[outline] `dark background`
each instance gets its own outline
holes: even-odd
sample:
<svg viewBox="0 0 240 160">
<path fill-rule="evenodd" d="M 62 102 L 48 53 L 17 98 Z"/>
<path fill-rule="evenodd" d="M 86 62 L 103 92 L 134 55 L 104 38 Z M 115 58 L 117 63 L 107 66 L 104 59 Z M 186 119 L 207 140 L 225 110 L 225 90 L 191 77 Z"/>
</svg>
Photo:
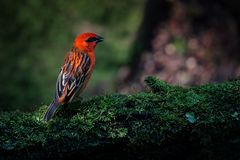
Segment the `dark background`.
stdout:
<svg viewBox="0 0 240 160">
<path fill-rule="evenodd" d="M 239 12 L 240 2 L 229 0 L 210 1 L 206 0 L 184 0 L 180 1 L 168 0 L 124 0 L 120 1 L 106 0 L 75 0 L 69 1 L 59 0 L 54 2 L 45 0 L 32 0 L 12 1 L 2 0 L 0 4 L 1 8 L 0 21 L 0 107 L 1 111 L 17 109 L 27 111 L 35 110 L 40 105 L 50 103 L 54 93 L 56 79 L 66 53 L 70 49 L 76 35 L 86 31 L 94 32 L 104 37 L 106 41 L 98 45 L 96 49 L 96 66 L 89 85 L 83 94 L 83 97 L 116 92 L 127 93 L 144 89 L 142 82 L 147 75 L 153 75 L 170 83 L 184 85 L 184 86 L 205 84 L 209 82 L 219 82 L 235 78 L 240 74 L 239 56 L 239 38 L 240 16 Z"/>
</svg>

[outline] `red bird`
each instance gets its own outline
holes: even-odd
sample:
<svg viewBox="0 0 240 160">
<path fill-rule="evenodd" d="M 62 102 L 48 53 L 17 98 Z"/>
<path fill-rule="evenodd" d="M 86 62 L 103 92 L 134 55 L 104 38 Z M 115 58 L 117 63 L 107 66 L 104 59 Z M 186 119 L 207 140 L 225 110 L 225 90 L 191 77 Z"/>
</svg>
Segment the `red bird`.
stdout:
<svg viewBox="0 0 240 160">
<path fill-rule="evenodd" d="M 44 117 L 44 121 L 49 121 L 52 117 L 59 106 L 67 104 L 72 101 L 72 99 L 76 96 L 81 93 L 86 86 L 91 76 L 94 67 L 95 61 L 94 49 L 95 49 L 97 43 L 104 41 L 102 37 L 97 35 L 94 33 L 85 33 L 78 35 L 74 43 L 71 51 L 67 54 L 63 65 L 58 76 L 56 85 L 55 96 L 53 101 L 50 105 Z"/>
</svg>

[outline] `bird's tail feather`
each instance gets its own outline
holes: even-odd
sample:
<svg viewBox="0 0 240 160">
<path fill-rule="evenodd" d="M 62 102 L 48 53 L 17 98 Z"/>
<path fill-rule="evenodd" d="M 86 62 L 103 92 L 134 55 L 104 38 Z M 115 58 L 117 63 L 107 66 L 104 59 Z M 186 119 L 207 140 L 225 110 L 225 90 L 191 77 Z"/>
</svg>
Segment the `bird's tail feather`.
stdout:
<svg viewBox="0 0 240 160">
<path fill-rule="evenodd" d="M 57 108 L 58 108 L 59 104 L 58 104 L 54 102 L 52 102 L 48 108 L 47 112 L 45 114 L 44 119 L 45 121 L 49 121 L 53 116 Z"/>
</svg>

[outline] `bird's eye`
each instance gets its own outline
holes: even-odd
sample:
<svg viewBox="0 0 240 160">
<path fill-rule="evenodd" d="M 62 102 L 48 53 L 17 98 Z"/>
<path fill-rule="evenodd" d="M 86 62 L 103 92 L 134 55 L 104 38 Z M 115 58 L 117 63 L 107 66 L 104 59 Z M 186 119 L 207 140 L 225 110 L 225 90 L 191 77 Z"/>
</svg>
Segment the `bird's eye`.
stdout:
<svg viewBox="0 0 240 160">
<path fill-rule="evenodd" d="M 97 38 L 93 37 L 91 37 L 87 39 L 86 42 L 93 42 L 97 41 Z"/>
</svg>

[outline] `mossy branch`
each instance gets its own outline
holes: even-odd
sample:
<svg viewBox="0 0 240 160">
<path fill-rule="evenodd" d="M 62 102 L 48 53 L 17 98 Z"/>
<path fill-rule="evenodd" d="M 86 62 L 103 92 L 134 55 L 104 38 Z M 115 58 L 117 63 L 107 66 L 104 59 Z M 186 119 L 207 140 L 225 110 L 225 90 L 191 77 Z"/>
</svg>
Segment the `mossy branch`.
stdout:
<svg viewBox="0 0 240 160">
<path fill-rule="evenodd" d="M 55 117 L 48 123 L 44 122 L 42 119 L 47 106 L 42 106 L 35 113 L 8 112 L 0 113 L 0 159 L 8 158 L 19 159 L 65 158 L 68 157 L 80 156 L 87 159 L 101 159 L 106 156 L 118 159 L 132 159 L 139 158 L 148 159 L 173 158 L 196 159 L 235 159 L 240 157 L 240 106 L 240 81 L 237 80 L 220 84 L 211 84 L 197 87 L 185 88 L 170 85 L 153 77 L 147 77 L 146 82 L 151 90 L 147 92 L 141 92 L 130 95 L 121 95 L 117 94 L 105 96 L 98 96 L 83 102 L 76 102 L 71 104 L 68 109 L 58 111 Z"/>
</svg>

